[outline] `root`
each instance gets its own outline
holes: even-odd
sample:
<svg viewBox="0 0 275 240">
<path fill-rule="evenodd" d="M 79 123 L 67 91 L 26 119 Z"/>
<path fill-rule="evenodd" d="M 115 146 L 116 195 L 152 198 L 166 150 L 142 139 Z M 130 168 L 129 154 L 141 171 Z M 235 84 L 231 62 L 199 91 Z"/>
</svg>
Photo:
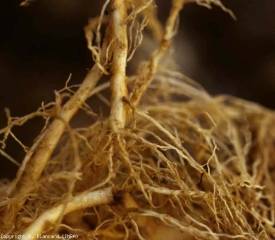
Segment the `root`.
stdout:
<svg viewBox="0 0 275 240">
<path fill-rule="evenodd" d="M 114 40 L 113 45 L 113 59 L 112 63 L 111 70 L 112 75 L 110 80 L 111 98 L 111 104 L 110 119 L 111 129 L 117 133 L 119 129 L 123 129 L 125 127 L 126 115 L 126 106 L 123 100 L 124 97 L 127 97 L 128 93 L 127 94 L 126 71 L 127 58 L 128 50 L 127 29 L 127 25 L 124 23 L 126 18 L 126 8 L 124 0 L 112 0 L 111 3 L 111 18 L 110 22 Z"/>
<path fill-rule="evenodd" d="M 44 231 L 45 227 L 45 223 L 47 223 L 47 228 L 51 228 L 56 222 L 60 218 L 61 214 L 67 214 L 71 212 L 90 207 L 93 207 L 99 205 L 110 204 L 113 200 L 113 195 L 112 188 L 107 188 L 99 190 L 92 192 L 85 192 L 73 197 L 66 205 L 61 204 L 50 209 L 46 211 L 41 215 L 24 231 L 25 239 L 33 239 L 27 236 L 36 236 Z"/>
<path fill-rule="evenodd" d="M 217 0 L 201 1 L 174 0 L 164 28 L 158 20 L 153 0 L 107 0 L 103 6 L 100 17 L 91 20 L 84 30 L 88 48 L 91 52 L 95 64 L 81 85 L 69 86 L 69 79 L 63 89 L 56 93 L 56 102 L 42 105 L 36 112 L 21 118 L 13 118 L 7 110 L 8 124 L 0 132 L 3 136 L 1 143 L 4 149 L 7 138 L 12 137 L 27 153 L 13 182 L 0 180 L 0 233 L 19 235 L 23 233 L 25 239 L 51 236 L 56 239 L 62 234 L 74 234 L 80 239 L 128 239 L 132 240 L 187 239 L 275 239 L 275 210 L 274 146 L 275 132 L 274 127 L 275 113 L 256 104 L 229 96 L 211 97 L 200 85 L 174 70 L 169 61 L 161 62 L 164 57 L 174 62 L 168 51 L 177 32 L 179 14 L 185 4 L 192 2 L 208 7 L 214 3 L 233 16 L 235 16 Z M 104 118 L 97 117 L 89 126 L 76 129 L 71 128 L 70 122 L 80 109 L 95 119 L 95 114 L 85 101 L 95 94 L 110 108 L 110 115 Z M 13 127 L 22 125 L 33 117 L 43 117 L 46 125 L 29 149 L 13 132 Z M 156 48 L 147 50 L 153 53 L 146 61 L 138 63 L 138 72 L 132 76 L 127 76 L 127 61 L 134 61 L 136 52 L 142 43 L 142 33 L 144 29 L 150 30 L 156 41 Z M 104 11 L 109 3 L 111 11 L 110 18 L 104 17 Z M 98 85 L 98 81 L 104 74 L 110 82 Z M 18 162 L 2 149 L 1 154 L 11 161 Z M 110 101 L 103 91 L 109 88 L 111 92 Z M 104 39 L 100 27 L 107 23 Z"/>
</svg>

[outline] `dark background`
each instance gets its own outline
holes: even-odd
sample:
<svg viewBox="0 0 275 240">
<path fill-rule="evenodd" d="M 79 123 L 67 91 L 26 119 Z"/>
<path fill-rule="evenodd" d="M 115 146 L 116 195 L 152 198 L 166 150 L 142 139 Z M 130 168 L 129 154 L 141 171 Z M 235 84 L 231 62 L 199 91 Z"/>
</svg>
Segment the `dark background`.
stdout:
<svg viewBox="0 0 275 240">
<path fill-rule="evenodd" d="M 70 73 L 73 73 L 71 83 L 80 83 L 92 65 L 91 54 L 86 48 L 83 28 L 91 17 L 98 15 L 104 1 L 100 0 L 37 0 L 28 7 L 19 7 L 20 0 L 0 0 L 0 122 L 0 128 L 4 127 L 6 123 L 4 108 L 9 107 L 13 116 L 21 116 L 36 110 L 42 101 L 47 102 L 54 99 L 53 91 L 62 88 Z M 181 15 L 180 31 L 176 39 L 177 61 L 183 73 L 201 83 L 212 94 L 226 93 L 254 101 L 271 108 L 275 108 L 274 94 L 275 86 L 275 0 L 228 0 L 222 2 L 233 11 L 239 20 L 236 22 L 219 8 L 215 7 L 211 10 L 192 4 L 186 6 Z M 34 138 L 42 126 L 42 121 L 35 120 L 28 123 L 25 127 L 13 129 L 16 134 L 27 146 L 31 146 Z M 0 171 L 0 178 L 11 177 L 18 168 L 0 155 L 1 166 Z M 8 147 L 4 150 L 19 161 L 23 160 L 24 152 L 13 140 L 8 139 Z M 170 1 L 164 0 L 159 0 L 159 15 L 163 19 L 167 16 Z"/>
</svg>

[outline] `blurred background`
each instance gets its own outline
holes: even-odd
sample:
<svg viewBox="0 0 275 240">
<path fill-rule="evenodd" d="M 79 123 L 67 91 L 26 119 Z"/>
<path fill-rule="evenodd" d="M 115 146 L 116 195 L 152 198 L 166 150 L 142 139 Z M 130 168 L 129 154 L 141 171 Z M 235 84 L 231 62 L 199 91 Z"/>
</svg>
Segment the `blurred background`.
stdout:
<svg viewBox="0 0 275 240">
<path fill-rule="evenodd" d="M 90 52 L 86 48 L 86 43 L 83 30 L 89 19 L 99 14 L 104 0 L 36 0 L 28 7 L 19 7 L 21 0 L 2 0 L 0 8 L 0 129 L 6 125 L 6 119 L 4 108 L 10 108 L 12 116 L 20 116 L 35 111 L 43 101 L 48 102 L 54 99 L 53 91 L 62 88 L 70 73 L 72 73 L 71 83 L 81 83 L 92 63 Z M 256 102 L 270 108 L 275 108 L 275 0 L 227 0 L 222 2 L 234 12 L 238 20 L 234 21 L 230 16 L 214 5 L 212 10 L 193 4 L 186 5 L 181 14 L 180 30 L 176 40 L 176 58 L 182 72 L 203 85 L 207 91 L 213 94 L 230 94 Z M 31 146 L 34 138 L 39 132 L 44 123 L 39 120 L 32 120 L 22 128 L 16 127 L 14 131 L 17 137 L 22 140 L 25 145 Z M 18 166 L 16 166 L 0 155 L 0 178 L 13 178 Z M 6 151 L 19 162 L 23 159 L 24 152 L 15 141 L 10 138 L 7 142 Z M 157 0 L 159 16 L 163 21 L 168 13 L 170 1 L 164 0 Z"/>
</svg>

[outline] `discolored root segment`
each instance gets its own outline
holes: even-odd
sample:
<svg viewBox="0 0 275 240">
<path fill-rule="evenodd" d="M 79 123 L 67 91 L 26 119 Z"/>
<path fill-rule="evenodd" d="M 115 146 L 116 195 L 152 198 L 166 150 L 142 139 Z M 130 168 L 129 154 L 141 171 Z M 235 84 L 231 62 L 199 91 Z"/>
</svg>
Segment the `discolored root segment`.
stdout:
<svg viewBox="0 0 275 240">
<path fill-rule="evenodd" d="M 127 30 L 127 26 L 125 22 L 127 10 L 126 5 L 124 0 L 115 0 L 111 2 L 111 18 L 110 23 L 112 31 L 114 37 L 113 58 L 111 68 L 111 73 L 112 75 L 110 80 L 111 96 L 111 101 L 110 122 L 112 131 L 117 131 L 125 127 L 126 115 L 126 107 L 123 101 L 123 97 L 127 97 L 128 93 L 126 82 L 126 70 L 128 49 Z"/>
</svg>

